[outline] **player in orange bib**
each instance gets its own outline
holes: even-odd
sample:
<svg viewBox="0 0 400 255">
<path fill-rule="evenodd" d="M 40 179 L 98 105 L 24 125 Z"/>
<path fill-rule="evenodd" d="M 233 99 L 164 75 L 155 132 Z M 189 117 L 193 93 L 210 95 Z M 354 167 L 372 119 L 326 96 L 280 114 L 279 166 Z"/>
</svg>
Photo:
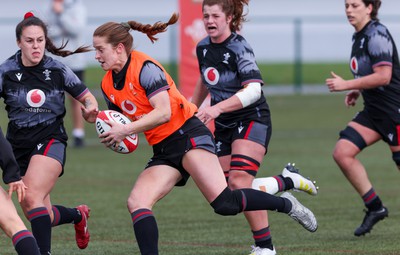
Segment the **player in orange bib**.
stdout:
<svg viewBox="0 0 400 255">
<path fill-rule="evenodd" d="M 158 62 L 145 54 L 132 49 L 133 38 L 129 30 L 135 30 L 146 34 L 153 43 L 156 39 L 155 35 L 166 30 L 168 26 L 177 22 L 179 15 L 174 14 L 167 23 L 158 22 L 152 25 L 129 21 L 125 23 L 108 22 L 98 27 L 93 34 L 93 45 L 96 51 L 95 58 L 106 72 L 102 82 L 102 90 L 109 109 L 118 111 L 130 117 L 134 121 L 126 125 L 105 121 L 111 126 L 110 130 L 100 135 L 101 141 L 107 146 L 120 142 L 128 135 L 143 132 L 154 153 L 143 171 L 138 177 L 128 198 L 128 209 L 132 219 L 134 231 L 141 254 L 153 255 L 158 254 L 158 228 L 152 209 L 155 203 L 170 193 L 174 186 L 184 186 L 190 175 L 216 213 L 223 215 L 235 215 L 244 211 L 265 210 L 272 210 L 288 214 L 310 232 L 317 231 L 317 222 L 312 212 L 301 204 L 290 193 L 285 193 L 280 197 L 252 189 L 242 189 L 232 190 L 228 188 L 224 175 L 216 154 L 216 148 L 213 136 L 207 127 L 195 115 L 197 107 L 185 99 L 178 91 L 173 80 Z"/>
</svg>

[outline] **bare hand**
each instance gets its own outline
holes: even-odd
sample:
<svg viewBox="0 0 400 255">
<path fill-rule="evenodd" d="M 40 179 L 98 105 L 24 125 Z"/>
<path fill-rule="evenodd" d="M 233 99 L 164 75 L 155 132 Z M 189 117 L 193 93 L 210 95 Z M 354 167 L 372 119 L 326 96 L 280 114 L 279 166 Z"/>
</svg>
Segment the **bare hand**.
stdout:
<svg viewBox="0 0 400 255">
<path fill-rule="evenodd" d="M 85 105 L 83 106 L 82 104 L 81 107 L 82 115 L 85 120 L 90 123 L 94 123 L 99 112 L 98 107 L 94 105 L 96 104 L 91 103 L 89 99 L 86 99 L 85 101 Z"/>
<path fill-rule="evenodd" d="M 331 72 L 331 74 L 332 78 L 327 78 L 326 81 L 326 85 L 327 85 L 330 92 L 334 92 L 348 90 L 347 83 L 343 78 L 337 75 L 333 72 Z"/>
<path fill-rule="evenodd" d="M 345 104 L 347 107 L 354 106 L 355 106 L 357 100 L 360 95 L 360 91 L 358 90 L 352 90 L 346 94 L 345 100 Z"/>
<path fill-rule="evenodd" d="M 128 129 L 127 129 L 126 125 L 121 124 L 113 121 L 105 120 L 103 121 L 107 124 L 110 125 L 111 129 L 110 130 L 99 135 L 99 138 L 101 138 L 101 144 L 102 142 L 105 146 L 110 147 L 114 144 L 118 144 L 129 135 Z M 116 148 L 117 150 L 117 145 Z"/>
<path fill-rule="evenodd" d="M 25 197 L 25 191 L 27 188 L 21 179 L 20 181 L 19 181 L 8 183 L 9 187 L 8 193 L 11 198 L 13 192 L 15 191 L 17 193 L 18 199 L 19 202 L 23 202 L 22 201 Z"/>
<path fill-rule="evenodd" d="M 211 121 L 218 117 L 220 114 L 218 107 L 214 106 L 208 106 L 210 107 L 205 107 L 199 110 L 196 116 L 206 125 Z"/>
</svg>

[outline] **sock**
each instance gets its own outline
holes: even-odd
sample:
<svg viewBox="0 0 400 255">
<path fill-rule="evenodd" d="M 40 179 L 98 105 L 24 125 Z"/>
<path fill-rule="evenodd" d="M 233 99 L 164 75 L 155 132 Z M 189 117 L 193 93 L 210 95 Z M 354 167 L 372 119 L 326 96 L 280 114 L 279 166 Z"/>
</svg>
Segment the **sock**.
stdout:
<svg viewBox="0 0 400 255">
<path fill-rule="evenodd" d="M 255 240 L 255 245 L 261 248 L 267 248 L 271 250 L 273 250 L 272 239 L 270 233 L 269 227 L 267 227 L 257 231 L 252 231 L 254 240 Z"/>
<path fill-rule="evenodd" d="M 270 194 L 251 189 L 241 189 L 242 195 L 243 193 L 243 198 L 241 199 L 242 203 L 242 209 L 246 211 L 261 210 L 274 210 L 285 213 L 289 213 L 292 207 L 291 202 L 287 199 L 279 197 L 274 196 Z"/>
<path fill-rule="evenodd" d="M 277 178 L 273 177 L 267 177 L 265 178 L 257 178 L 253 180 L 252 184 L 252 188 L 258 190 L 271 194 L 275 194 L 283 190 L 284 183 L 282 179 Z"/>
<path fill-rule="evenodd" d="M 64 224 L 74 223 L 78 223 L 82 220 L 82 216 L 76 208 L 67 208 L 63 206 L 59 205 L 53 205 L 52 208 L 54 214 L 54 218 L 52 223 L 52 227 Z"/>
<path fill-rule="evenodd" d="M 44 207 L 38 207 L 28 212 L 28 218 L 31 224 L 32 232 L 36 240 L 39 247 L 41 253 L 46 255 L 51 254 L 50 249 L 51 251 L 51 222 L 50 217 L 46 208 Z"/>
<path fill-rule="evenodd" d="M 80 129 L 81 128 L 77 129 L 73 129 L 72 133 L 73 137 L 82 138 L 84 138 L 85 134 L 85 133 L 84 129 Z"/>
<path fill-rule="evenodd" d="M 131 214 L 133 225 L 134 230 L 136 238 L 140 251 L 142 255 L 158 255 L 158 229 L 156 221 L 154 216 L 151 210 L 145 209 L 140 209 L 135 211 Z"/>
<path fill-rule="evenodd" d="M 383 205 L 382 202 L 379 197 L 375 192 L 373 188 L 371 188 L 367 193 L 362 196 L 362 198 L 366 207 L 367 207 L 369 211 L 375 211 L 381 209 Z"/>
<path fill-rule="evenodd" d="M 281 191 L 285 191 L 290 190 L 294 188 L 294 184 L 292 179 L 289 177 L 283 177 L 283 175 L 279 175 L 275 177 L 278 178 L 282 178 L 284 183 L 284 189 Z"/>
<path fill-rule="evenodd" d="M 22 230 L 13 235 L 12 240 L 15 249 L 19 255 L 38 255 L 40 254 L 38 246 L 35 239 L 30 231 L 26 230 Z"/>
<path fill-rule="evenodd" d="M 263 191 L 265 192 L 273 195 L 279 192 L 290 190 L 294 188 L 294 184 L 290 177 L 284 177 L 281 175 L 277 175 L 277 176 L 261 178 L 257 178 L 253 180 L 252 184 L 252 188 L 258 190 Z"/>
<path fill-rule="evenodd" d="M 264 192 L 252 189 L 242 189 L 230 190 L 227 186 L 210 204 L 214 209 L 215 212 L 222 215 L 235 215 L 239 213 L 244 211 L 248 211 L 267 210 L 276 211 L 288 214 L 292 208 L 292 204 L 289 199 L 275 196 Z"/>
</svg>

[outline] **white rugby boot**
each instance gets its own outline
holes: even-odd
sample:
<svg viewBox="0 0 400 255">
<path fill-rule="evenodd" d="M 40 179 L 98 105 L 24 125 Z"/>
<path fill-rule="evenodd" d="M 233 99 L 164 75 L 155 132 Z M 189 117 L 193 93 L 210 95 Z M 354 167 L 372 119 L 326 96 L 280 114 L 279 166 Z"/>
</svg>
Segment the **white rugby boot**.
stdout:
<svg viewBox="0 0 400 255">
<path fill-rule="evenodd" d="M 252 250 L 250 254 L 248 255 L 276 255 L 276 252 L 274 247 L 273 250 L 271 250 L 267 248 L 261 248 L 257 246 L 252 246 Z"/>
<path fill-rule="evenodd" d="M 311 232 L 315 232 L 317 230 L 318 226 L 317 221 L 314 215 L 311 210 L 310 210 L 300 203 L 292 194 L 288 192 L 285 192 L 280 196 L 289 200 L 292 204 L 292 208 L 288 215 L 293 219 L 299 223 L 306 229 Z"/>
<path fill-rule="evenodd" d="M 282 176 L 286 178 L 290 178 L 293 182 L 294 186 L 294 191 L 302 191 L 308 194 L 313 195 L 317 195 L 319 187 L 315 186 L 316 182 L 304 177 L 299 173 L 299 169 L 295 168 L 295 164 L 293 163 L 288 163 L 285 167 L 282 172 Z"/>
</svg>

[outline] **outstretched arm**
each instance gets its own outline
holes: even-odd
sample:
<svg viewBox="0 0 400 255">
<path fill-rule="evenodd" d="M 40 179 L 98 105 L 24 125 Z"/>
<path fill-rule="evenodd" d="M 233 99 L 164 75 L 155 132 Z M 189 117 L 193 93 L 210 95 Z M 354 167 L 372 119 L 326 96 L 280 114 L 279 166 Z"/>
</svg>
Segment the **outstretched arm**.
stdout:
<svg viewBox="0 0 400 255">
<path fill-rule="evenodd" d="M 376 88 L 377 87 L 387 85 L 390 83 L 392 75 L 392 66 L 387 65 L 385 66 L 380 66 L 374 67 L 374 71 L 372 74 L 355 79 L 345 80 L 341 77 L 333 72 L 331 72 L 331 78 L 326 79 L 326 84 L 331 92 L 343 91 L 348 90 L 355 90 Z"/>
</svg>

